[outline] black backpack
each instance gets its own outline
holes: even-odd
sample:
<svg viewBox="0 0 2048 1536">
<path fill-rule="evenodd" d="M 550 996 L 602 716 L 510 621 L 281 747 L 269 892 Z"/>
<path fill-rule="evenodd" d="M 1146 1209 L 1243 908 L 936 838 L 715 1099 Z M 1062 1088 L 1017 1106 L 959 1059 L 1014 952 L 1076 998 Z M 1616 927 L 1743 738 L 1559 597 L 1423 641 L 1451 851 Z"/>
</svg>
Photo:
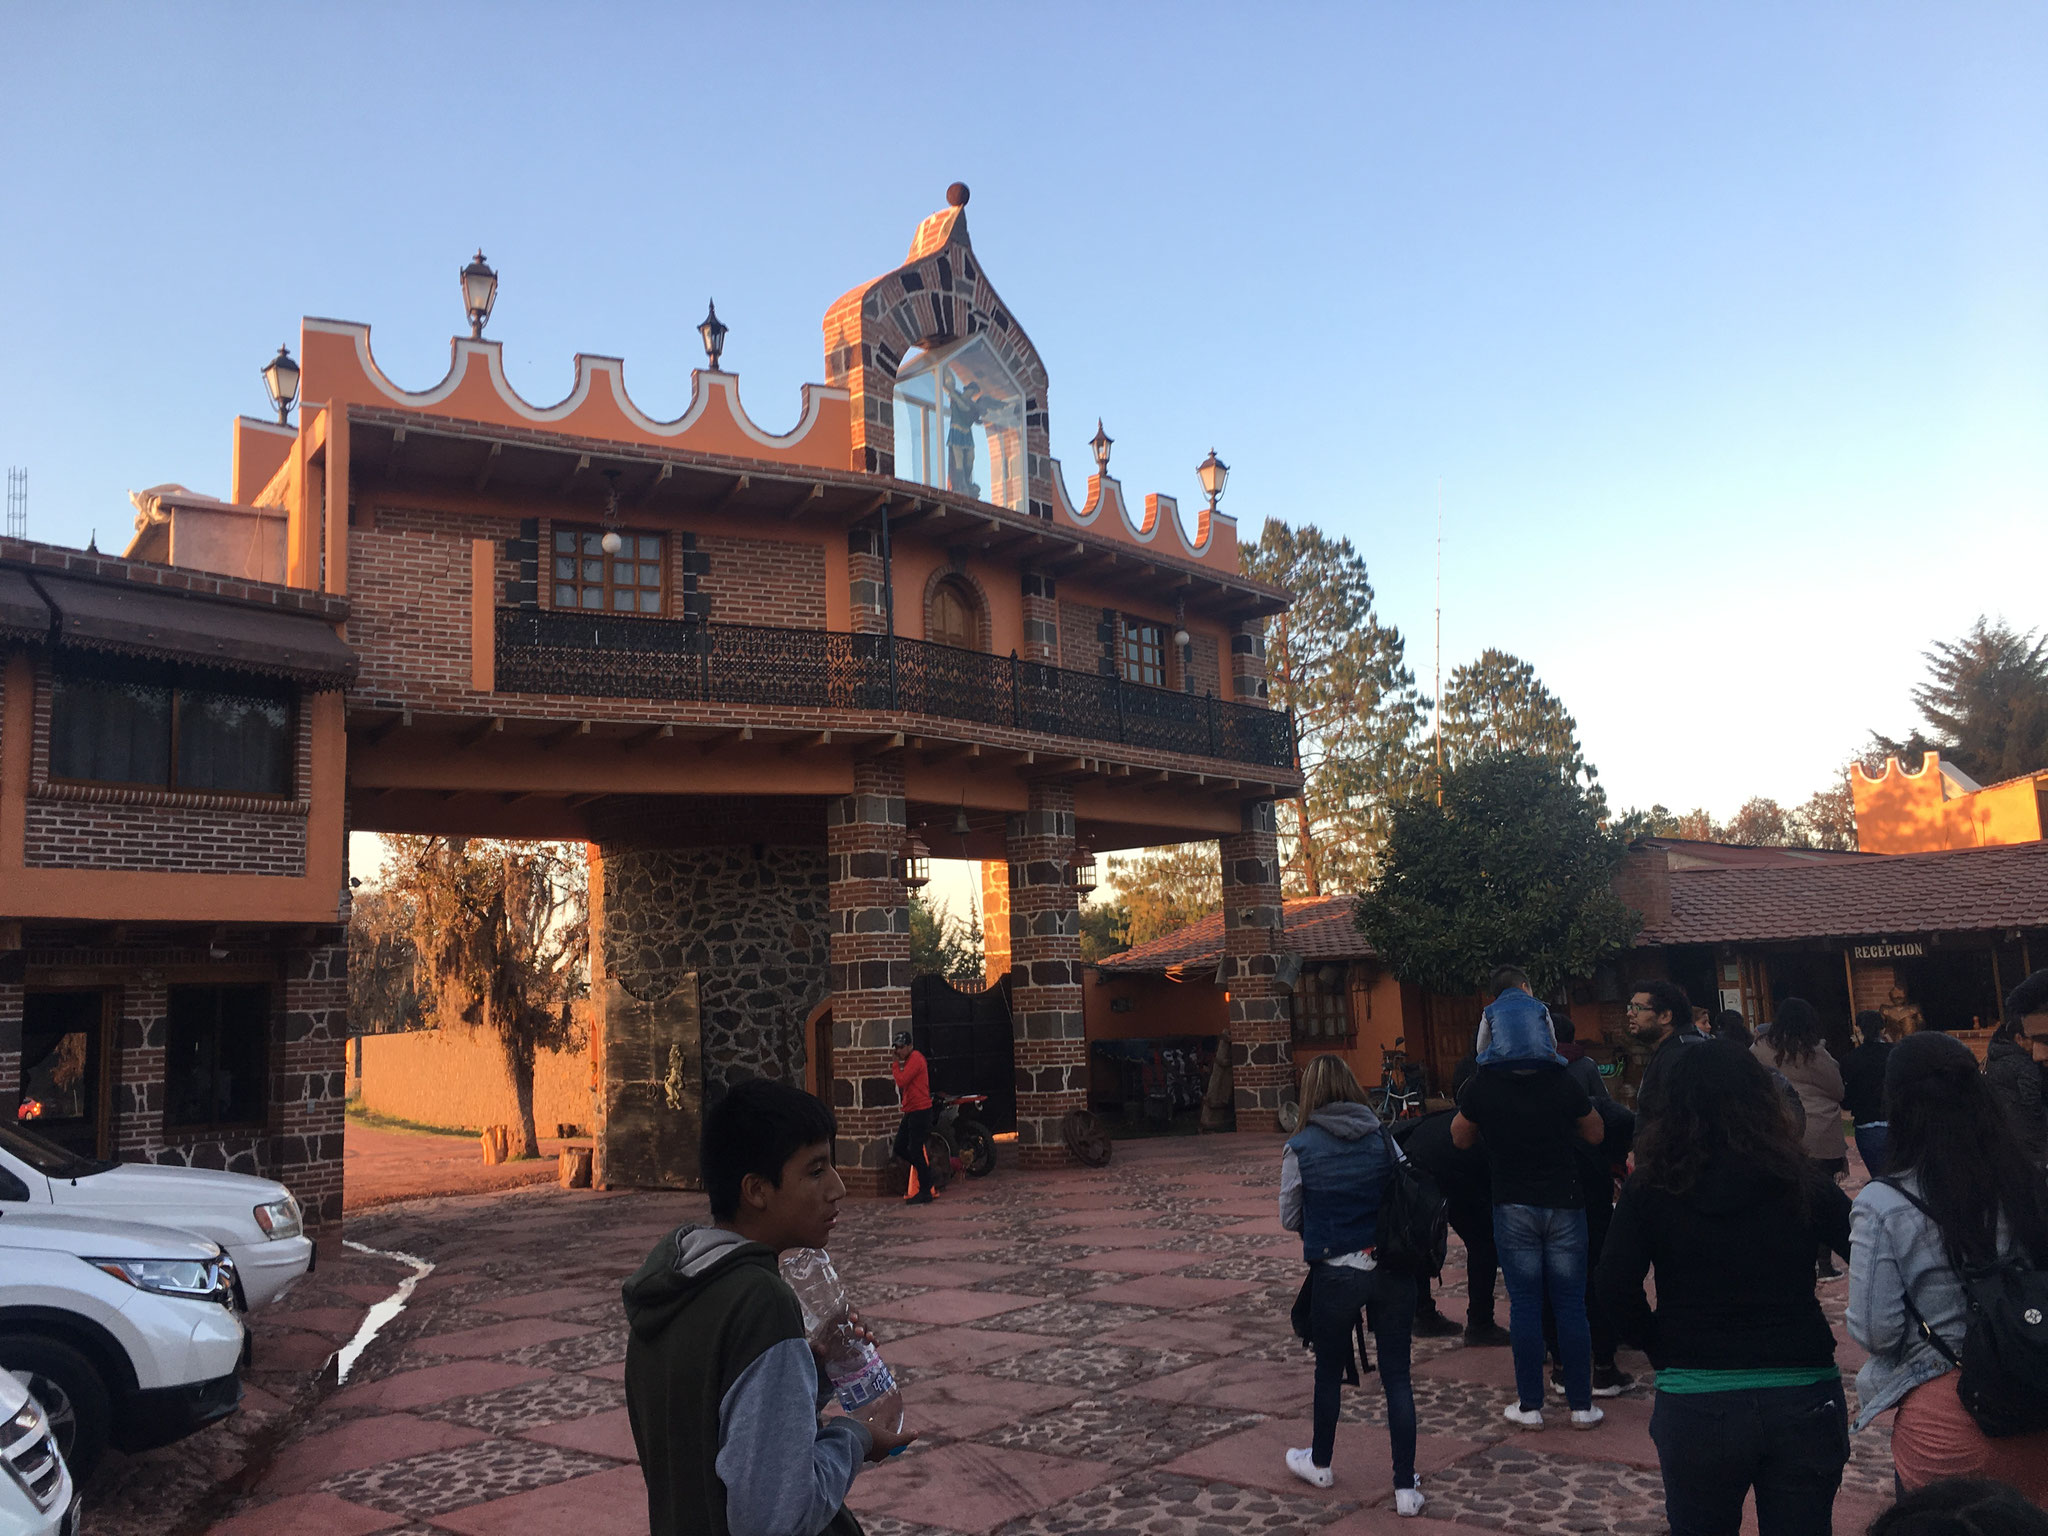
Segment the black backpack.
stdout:
<svg viewBox="0 0 2048 1536">
<path fill-rule="evenodd" d="M 1380 1135 L 1391 1162 L 1377 1220 L 1376 1251 L 1379 1264 L 1398 1273 L 1439 1276 L 1445 1263 L 1448 1241 L 1448 1203 L 1433 1177 L 1407 1158 L 1390 1131 L 1383 1127 Z"/>
<path fill-rule="evenodd" d="M 1966 1297 L 1967 1323 L 1960 1354 L 1926 1324 L 1907 1290 L 1906 1309 L 1926 1340 L 1958 1370 L 1957 1393 L 1960 1401 L 1987 1438 L 2008 1438 L 2048 1429 L 2048 1272 L 2037 1269 L 2017 1250 L 1989 1265 L 1956 1267 Z M 1923 1202 L 1891 1179 L 1881 1179 L 1932 1221 L 1934 1215 Z"/>
</svg>

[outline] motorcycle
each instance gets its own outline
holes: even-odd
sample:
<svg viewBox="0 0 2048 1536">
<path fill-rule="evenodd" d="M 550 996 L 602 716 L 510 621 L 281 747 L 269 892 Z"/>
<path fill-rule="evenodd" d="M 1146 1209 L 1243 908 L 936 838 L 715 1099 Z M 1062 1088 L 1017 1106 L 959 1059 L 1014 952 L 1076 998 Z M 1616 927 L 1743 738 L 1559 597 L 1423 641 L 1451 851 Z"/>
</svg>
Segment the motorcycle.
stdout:
<svg viewBox="0 0 2048 1536">
<path fill-rule="evenodd" d="M 987 1095 L 933 1095 L 935 1118 L 926 1142 L 927 1160 L 935 1187 L 942 1189 L 951 1181 L 956 1168 L 971 1178 L 984 1177 L 995 1168 L 995 1143 L 993 1133 L 971 1114 L 986 1105 Z"/>
</svg>

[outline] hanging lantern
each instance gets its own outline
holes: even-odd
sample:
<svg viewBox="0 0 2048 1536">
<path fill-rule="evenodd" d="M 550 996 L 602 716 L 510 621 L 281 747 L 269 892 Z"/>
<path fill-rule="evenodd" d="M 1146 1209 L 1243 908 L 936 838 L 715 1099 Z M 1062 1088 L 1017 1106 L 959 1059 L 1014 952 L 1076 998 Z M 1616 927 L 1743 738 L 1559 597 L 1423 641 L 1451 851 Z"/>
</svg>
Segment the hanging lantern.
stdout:
<svg viewBox="0 0 2048 1536">
<path fill-rule="evenodd" d="M 913 835 L 907 838 L 904 844 L 901 862 L 902 882 L 908 889 L 916 890 L 925 887 L 930 881 L 930 850 L 922 840 Z"/>
<path fill-rule="evenodd" d="M 1088 848 L 1077 846 L 1073 856 L 1074 883 L 1078 894 L 1085 899 L 1098 887 L 1098 871 L 1095 856 Z"/>
</svg>

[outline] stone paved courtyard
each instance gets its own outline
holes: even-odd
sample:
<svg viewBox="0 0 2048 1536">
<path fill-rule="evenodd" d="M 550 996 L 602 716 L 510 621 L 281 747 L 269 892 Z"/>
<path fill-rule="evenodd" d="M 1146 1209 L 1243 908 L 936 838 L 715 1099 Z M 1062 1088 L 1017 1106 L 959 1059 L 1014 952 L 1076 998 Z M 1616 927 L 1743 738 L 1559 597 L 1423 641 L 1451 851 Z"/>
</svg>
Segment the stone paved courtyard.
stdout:
<svg viewBox="0 0 2048 1536">
<path fill-rule="evenodd" d="M 850 1500 L 873 1536 L 1043 1536 L 1073 1532 L 1251 1536 L 1312 1528 L 1338 1536 L 1380 1531 L 1663 1532 L 1647 1390 L 1611 1402 L 1599 1431 L 1514 1432 L 1498 1417 L 1512 1378 L 1507 1351 L 1417 1340 L 1417 1390 L 1428 1519 L 1396 1521 L 1379 1393 L 1348 1393 L 1331 1491 L 1312 1490 L 1286 1473 L 1281 1452 L 1308 1440 L 1310 1372 L 1285 1320 L 1300 1273 L 1298 1250 L 1276 1223 L 1277 1138 L 1224 1136 L 1120 1145 L 1109 1169 L 1026 1175 L 1005 1166 L 983 1183 L 957 1185 L 930 1208 L 848 1200 L 833 1248 L 899 1377 L 923 1439 L 898 1461 L 864 1471 Z M 412 1305 L 365 1353 L 348 1383 L 321 1398 L 213 1530 L 220 1536 L 625 1536 L 646 1531 L 645 1503 L 620 1389 L 625 1344 L 616 1288 L 662 1234 L 705 1210 L 697 1195 L 566 1193 L 549 1186 L 399 1204 L 349 1218 L 350 1239 L 434 1262 Z M 1837 1509 L 1837 1532 L 1858 1533 L 1889 1497 L 1888 1429 L 1862 1434 Z M 1822 1288 L 1838 1328 L 1846 1281 Z M 1443 1306 L 1462 1317 L 1462 1288 L 1450 1286 Z M 1844 1340 L 1845 1368 L 1862 1357 Z"/>
</svg>

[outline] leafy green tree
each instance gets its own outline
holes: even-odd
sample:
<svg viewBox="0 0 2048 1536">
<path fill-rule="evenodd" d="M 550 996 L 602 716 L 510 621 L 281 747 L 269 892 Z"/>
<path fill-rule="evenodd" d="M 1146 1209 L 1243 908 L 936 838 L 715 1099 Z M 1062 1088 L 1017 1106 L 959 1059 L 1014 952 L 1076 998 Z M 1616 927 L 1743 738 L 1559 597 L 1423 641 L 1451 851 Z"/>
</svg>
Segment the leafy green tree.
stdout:
<svg viewBox="0 0 2048 1536">
<path fill-rule="evenodd" d="M 355 1034 L 387 1033 L 422 1028 L 427 1021 L 418 985 L 417 956 L 411 937 L 412 916 L 409 906 L 394 893 L 377 887 L 354 891 L 347 934 L 350 1033 Z"/>
<path fill-rule="evenodd" d="M 1214 841 L 1143 849 L 1136 857 L 1111 856 L 1107 862 L 1107 884 L 1128 913 L 1126 945 L 1138 946 L 1222 909 L 1220 851 Z"/>
<path fill-rule="evenodd" d="M 1872 733 L 1878 757 L 1896 754 L 1909 763 L 1917 763 L 1919 753 L 1932 748 L 1983 784 L 2048 769 L 2048 640 L 2032 631 L 2020 634 L 2002 620 L 1993 622 L 1981 616 L 1969 632 L 1958 640 L 1938 642 L 1926 654 L 1928 680 L 1913 689 L 1913 698 L 1929 728 L 1926 736 L 1916 730 L 1902 743 Z"/>
<path fill-rule="evenodd" d="M 1384 836 L 1386 807 L 1415 788 L 1425 767 L 1418 743 L 1428 700 L 1417 692 L 1398 628 L 1379 620 L 1365 562 L 1348 539 L 1334 539 L 1312 524 L 1295 528 L 1274 518 L 1243 556 L 1245 572 L 1293 591 L 1293 607 L 1268 625 L 1269 694 L 1276 707 L 1294 711 L 1305 788 L 1301 797 L 1278 803 L 1284 881 L 1293 892 L 1315 895 L 1363 885 Z"/>
<path fill-rule="evenodd" d="M 521 1119 L 524 1157 L 539 1156 L 533 1109 L 533 1075 L 537 1052 L 572 1043 L 572 1003 L 587 991 L 587 867 L 582 845 L 508 842 L 387 835 L 386 887 L 410 914 L 410 941 L 418 958 L 420 979 L 435 990 L 443 1007 L 471 1025 L 487 1027 L 497 1034 L 514 1088 Z"/>
<path fill-rule="evenodd" d="M 1584 760 L 1574 719 L 1537 676 L 1532 665 L 1506 652 L 1488 647 L 1476 661 L 1456 668 L 1445 688 L 1439 714 L 1446 767 L 1460 766 L 1485 755 L 1520 752 L 1548 758 L 1564 766 L 1571 776 L 1592 780 L 1595 776 Z"/>
<path fill-rule="evenodd" d="M 1628 843 L 1642 837 L 1658 837 L 1697 840 L 1712 840 L 1716 834 L 1716 827 L 1710 814 L 1702 807 L 1681 814 L 1672 812 L 1660 803 L 1652 805 L 1648 810 L 1632 809 L 1622 814 L 1614 823 L 1615 831 Z"/>
<path fill-rule="evenodd" d="M 1623 951 L 1640 927 L 1640 918 L 1616 898 L 1611 881 L 1627 850 L 1621 835 L 1605 826 L 1605 806 L 1594 789 L 1561 775 L 1553 758 L 1512 750 L 1475 756 L 1446 770 L 1440 795 L 1415 794 L 1392 811 L 1382 873 L 1357 903 L 1356 922 L 1368 941 L 1401 979 L 1450 995 L 1474 992 L 1497 963 L 1518 963 L 1545 994 Z"/>
<path fill-rule="evenodd" d="M 1716 830 L 1716 840 L 1748 846 L 1795 846 L 1797 841 L 1794 819 L 1775 799 L 1763 796 L 1753 796 L 1740 807 L 1730 822 Z"/>
<path fill-rule="evenodd" d="M 979 988 L 985 980 L 983 938 L 978 925 L 952 916 L 945 901 L 934 906 L 924 898 L 922 891 L 913 891 L 909 900 L 912 969 L 915 974 L 937 974 L 963 987 Z"/>
<path fill-rule="evenodd" d="M 1080 947 L 1083 960 L 1092 963 L 1129 948 L 1131 913 L 1127 903 L 1121 899 L 1084 902 L 1080 909 Z"/>
<path fill-rule="evenodd" d="M 1853 795 L 1848 774 L 1849 765 L 1845 764 L 1831 786 L 1817 791 L 1792 813 L 1795 846 L 1838 851 L 1854 851 L 1858 848 Z"/>
</svg>

